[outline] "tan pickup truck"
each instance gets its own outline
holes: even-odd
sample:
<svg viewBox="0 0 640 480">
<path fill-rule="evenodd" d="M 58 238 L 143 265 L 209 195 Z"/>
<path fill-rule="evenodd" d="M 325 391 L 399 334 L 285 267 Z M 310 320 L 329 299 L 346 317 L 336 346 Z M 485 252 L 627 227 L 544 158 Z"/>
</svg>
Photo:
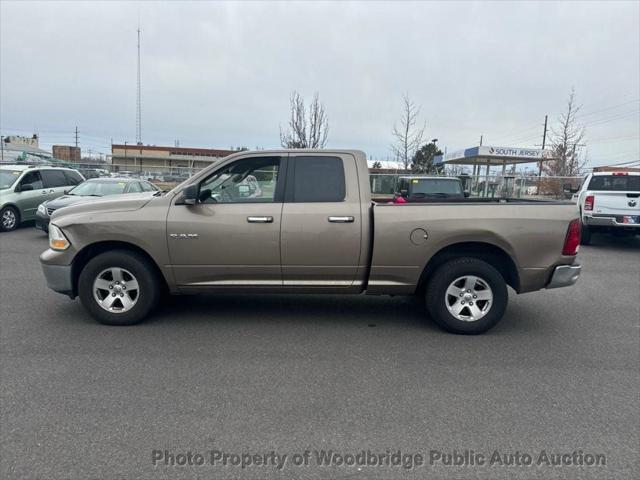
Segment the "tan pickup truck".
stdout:
<svg viewBox="0 0 640 480">
<path fill-rule="evenodd" d="M 49 288 L 74 298 L 78 295 L 85 308 L 101 323 L 126 326 L 143 320 L 164 295 L 221 292 L 369 294 L 374 295 L 417 295 L 425 297 L 429 316 L 440 326 L 455 333 L 484 333 L 502 318 L 508 301 L 507 285 L 518 293 L 574 285 L 582 268 L 575 262 L 580 240 L 580 224 L 575 204 L 497 199 L 448 198 L 445 193 L 423 203 L 377 204 L 371 201 L 366 154 L 353 150 L 283 150 L 236 153 L 210 166 L 167 193 L 140 194 L 69 206 L 54 213 L 50 224 L 49 248 L 39 257 Z"/>
</svg>

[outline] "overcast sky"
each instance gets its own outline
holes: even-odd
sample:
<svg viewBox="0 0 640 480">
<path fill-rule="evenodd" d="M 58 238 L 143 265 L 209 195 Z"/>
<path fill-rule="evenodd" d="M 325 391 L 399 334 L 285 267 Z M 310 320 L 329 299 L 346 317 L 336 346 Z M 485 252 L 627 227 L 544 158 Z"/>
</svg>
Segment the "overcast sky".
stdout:
<svg viewBox="0 0 640 480">
<path fill-rule="evenodd" d="M 383 160 L 390 156 L 391 128 L 401 113 L 401 96 L 406 91 L 420 106 L 428 139 L 435 138 L 449 150 L 477 145 L 481 134 L 485 145 L 528 146 L 540 145 L 545 113 L 553 125 L 573 86 L 583 107 L 581 119 L 587 128 L 588 157 L 593 165 L 640 160 L 640 2 L 388 2 L 281 2 L 230 3 L 210 2 L 20 2 L 1 1 L 0 124 L 1 135 L 40 133 L 42 146 L 73 141 L 73 130 L 77 124 L 82 148 L 108 153 L 112 142 L 135 142 L 136 92 L 136 30 L 140 16 L 142 28 L 142 134 L 144 143 L 222 148 L 233 146 L 279 147 L 279 126 L 287 124 L 289 93 L 295 89 L 309 99 L 318 90 L 330 118 L 329 147 L 355 147 Z"/>
</svg>

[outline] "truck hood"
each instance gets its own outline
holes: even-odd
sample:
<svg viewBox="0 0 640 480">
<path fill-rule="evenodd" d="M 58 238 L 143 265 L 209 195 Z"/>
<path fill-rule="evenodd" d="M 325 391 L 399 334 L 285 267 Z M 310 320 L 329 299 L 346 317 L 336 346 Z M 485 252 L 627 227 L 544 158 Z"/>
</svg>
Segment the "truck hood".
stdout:
<svg viewBox="0 0 640 480">
<path fill-rule="evenodd" d="M 53 221 L 65 216 L 81 214 L 96 214 L 108 212 L 128 211 L 140 209 L 150 201 L 154 196 L 154 192 L 142 192 L 144 193 L 121 195 L 116 195 L 107 197 L 97 198 L 93 200 L 70 205 L 53 212 L 51 219 Z"/>
</svg>

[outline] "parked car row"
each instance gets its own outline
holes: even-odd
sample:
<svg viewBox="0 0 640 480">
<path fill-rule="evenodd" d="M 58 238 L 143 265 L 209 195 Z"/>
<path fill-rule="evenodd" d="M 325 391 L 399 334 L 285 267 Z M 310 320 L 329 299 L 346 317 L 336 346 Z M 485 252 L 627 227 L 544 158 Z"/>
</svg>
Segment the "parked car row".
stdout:
<svg viewBox="0 0 640 480">
<path fill-rule="evenodd" d="M 50 215 L 57 209 L 84 201 L 90 201 L 102 196 L 159 191 L 158 187 L 147 181 L 134 178 L 123 178 L 99 177 L 86 180 L 84 176 L 74 169 L 54 166 L 20 165 L 0 165 L 0 231 L 11 231 L 18 227 L 21 223 L 36 219 L 36 227 L 47 232 Z"/>
<path fill-rule="evenodd" d="M 80 203 L 107 196 L 159 191 L 158 187 L 147 181 L 130 178 L 98 178 L 88 180 L 65 192 L 65 194 L 55 199 L 44 202 L 37 208 L 35 227 L 48 233 L 50 218 L 53 212 L 61 208 Z"/>
</svg>

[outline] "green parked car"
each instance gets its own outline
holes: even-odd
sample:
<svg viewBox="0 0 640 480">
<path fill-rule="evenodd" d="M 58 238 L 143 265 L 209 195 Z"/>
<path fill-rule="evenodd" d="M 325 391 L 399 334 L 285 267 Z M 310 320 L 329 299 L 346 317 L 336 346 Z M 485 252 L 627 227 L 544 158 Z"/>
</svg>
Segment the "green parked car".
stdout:
<svg viewBox="0 0 640 480">
<path fill-rule="evenodd" d="M 66 190 L 84 181 L 83 176 L 75 170 L 67 168 L 33 165 L 0 165 L 0 232 L 14 230 L 22 222 L 35 219 L 38 206 L 45 201 L 51 200 L 63 195 Z"/>
</svg>

